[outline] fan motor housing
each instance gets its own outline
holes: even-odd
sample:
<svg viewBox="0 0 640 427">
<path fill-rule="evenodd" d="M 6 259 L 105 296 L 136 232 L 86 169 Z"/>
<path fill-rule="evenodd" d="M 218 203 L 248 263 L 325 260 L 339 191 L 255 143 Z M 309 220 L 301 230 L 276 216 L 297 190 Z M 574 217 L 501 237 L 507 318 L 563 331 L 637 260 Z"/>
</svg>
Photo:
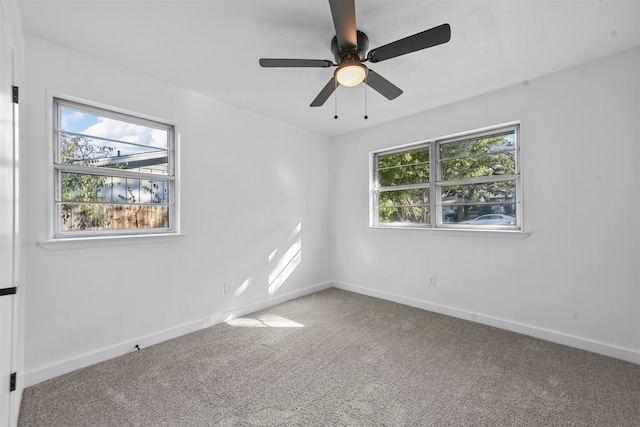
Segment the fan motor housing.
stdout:
<svg viewBox="0 0 640 427">
<path fill-rule="evenodd" d="M 352 60 L 364 61 L 369 44 L 369 40 L 367 35 L 361 31 L 357 31 L 357 45 L 356 49 L 346 50 L 341 49 L 337 42 L 337 38 L 335 35 L 331 42 L 331 50 L 338 65 L 347 60 Z"/>
</svg>

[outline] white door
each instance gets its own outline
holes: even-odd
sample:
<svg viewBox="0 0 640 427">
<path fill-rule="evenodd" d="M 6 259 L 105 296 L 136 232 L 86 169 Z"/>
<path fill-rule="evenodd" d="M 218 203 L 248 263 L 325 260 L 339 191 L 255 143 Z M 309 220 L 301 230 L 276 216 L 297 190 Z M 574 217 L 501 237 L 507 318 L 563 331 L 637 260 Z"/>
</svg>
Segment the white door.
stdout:
<svg viewBox="0 0 640 427">
<path fill-rule="evenodd" d="M 14 189 L 15 177 L 13 75 L 13 51 L 9 34 L 9 29 L 5 21 L 4 14 L 0 12 L 0 194 L 0 427 L 11 426 L 11 394 L 10 387 L 13 364 L 14 335 L 15 283 L 14 279 L 15 221 L 15 193 Z"/>
</svg>

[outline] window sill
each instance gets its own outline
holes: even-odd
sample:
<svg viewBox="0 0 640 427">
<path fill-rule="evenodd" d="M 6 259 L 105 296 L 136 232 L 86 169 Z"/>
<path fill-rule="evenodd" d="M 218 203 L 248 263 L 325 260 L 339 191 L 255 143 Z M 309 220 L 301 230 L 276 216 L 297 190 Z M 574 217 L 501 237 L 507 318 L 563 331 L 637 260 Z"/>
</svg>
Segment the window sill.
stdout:
<svg viewBox="0 0 640 427">
<path fill-rule="evenodd" d="M 476 230 L 468 229 L 438 228 L 399 227 L 385 227 L 381 226 L 375 227 L 369 226 L 369 232 L 381 232 L 385 233 L 394 232 L 403 233 L 422 233 L 440 236 L 461 237 L 490 238 L 524 239 L 528 237 L 531 233 L 518 230 L 498 230 L 480 229 Z"/>
<path fill-rule="evenodd" d="M 116 236 L 104 236 L 88 237 L 66 238 L 52 239 L 44 241 L 39 241 L 37 244 L 45 249 L 53 251 L 56 250 L 81 249 L 103 247 L 124 246 L 140 244 L 179 242 L 186 236 L 183 234 L 176 234 L 154 234 L 138 235 Z"/>
</svg>

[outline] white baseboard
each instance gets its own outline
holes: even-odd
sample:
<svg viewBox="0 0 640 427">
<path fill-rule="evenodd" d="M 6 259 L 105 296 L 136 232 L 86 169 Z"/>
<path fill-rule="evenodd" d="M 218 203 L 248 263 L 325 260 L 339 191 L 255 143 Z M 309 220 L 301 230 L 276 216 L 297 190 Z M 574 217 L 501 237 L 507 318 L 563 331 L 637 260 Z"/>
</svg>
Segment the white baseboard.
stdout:
<svg viewBox="0 0 640 427">
<path fill-rule="evenodd" d="M 359 286 L 344 282 L 334 281 L 332 285 L 336 288 L 399 303 L 405 305 L 422 309 L 478 323 L 487 325 L 568 346 L 619 359 L 633 363 L 640 364 L 640 351 L 616 346 L 534 326 L 508 320 L 480 314 L 448 306 L 441 305 L 403 296 Z"/>
<path fill-rule="evenodd" d="M 630 362 L 640 364 L 640 351 L 620 347 L 508 320 L 483 315 L 452 307 L 431 303 L 386 292 L 363 287 L 343 282 L 334 282 L 321 283 L 296 291 L 226 312 L 216 314 L 212 316 L 132 340 L 26 373 L 22 377 L 24 387 L 28 387 L 49 379 L 104 361 L 120 356 L 131 351 L 137 345 L 143 348 L 220 323 L 297 298 L 332 287 L 395 302 L 406 305 L 515 332 Z"/>
<path fill-rule="evenodd" d="M 216 314 L 200 320 L 184 324 L 148 335 L 100 350 L 29 372 L 24 373 L 24 387 L 28 387 L 55 377 L 107 360 L 120 356 L 133 350 L 137 344 L 143 348 L 230 320 L 237 317 L 273 306 L 300 297 L 332 287 L 332 282 L 324 282 L 303 289 L 278 296 L 250 305 L 237 308 L 230 311 Z"/>
<path fill-rule="evenodd" d="M 267 308 L 310 294 L 333 287 L 333 282 L 324 282 L 304 289 L 279 296 L 247 306 L 239 308 L 223 313 L 222 318 L 217 323 L 225 322 L 240 316 Z"/>
</svg>

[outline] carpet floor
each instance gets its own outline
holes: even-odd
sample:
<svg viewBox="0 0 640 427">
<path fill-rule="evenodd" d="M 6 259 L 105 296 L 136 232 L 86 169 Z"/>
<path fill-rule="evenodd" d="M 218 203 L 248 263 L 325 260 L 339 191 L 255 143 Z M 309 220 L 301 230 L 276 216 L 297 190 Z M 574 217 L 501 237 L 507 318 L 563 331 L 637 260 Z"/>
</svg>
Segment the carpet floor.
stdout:
<svg viewBox="0 0 640 427">
<path fill-rule="evenodd" d="M 490 327 L 338 289 L 329 289 L 190 334 L 37 384 L 24 390 L 18 426 L 465 426 L 640 426 L 640 365 L 634 364 Z"/>
</svg>

